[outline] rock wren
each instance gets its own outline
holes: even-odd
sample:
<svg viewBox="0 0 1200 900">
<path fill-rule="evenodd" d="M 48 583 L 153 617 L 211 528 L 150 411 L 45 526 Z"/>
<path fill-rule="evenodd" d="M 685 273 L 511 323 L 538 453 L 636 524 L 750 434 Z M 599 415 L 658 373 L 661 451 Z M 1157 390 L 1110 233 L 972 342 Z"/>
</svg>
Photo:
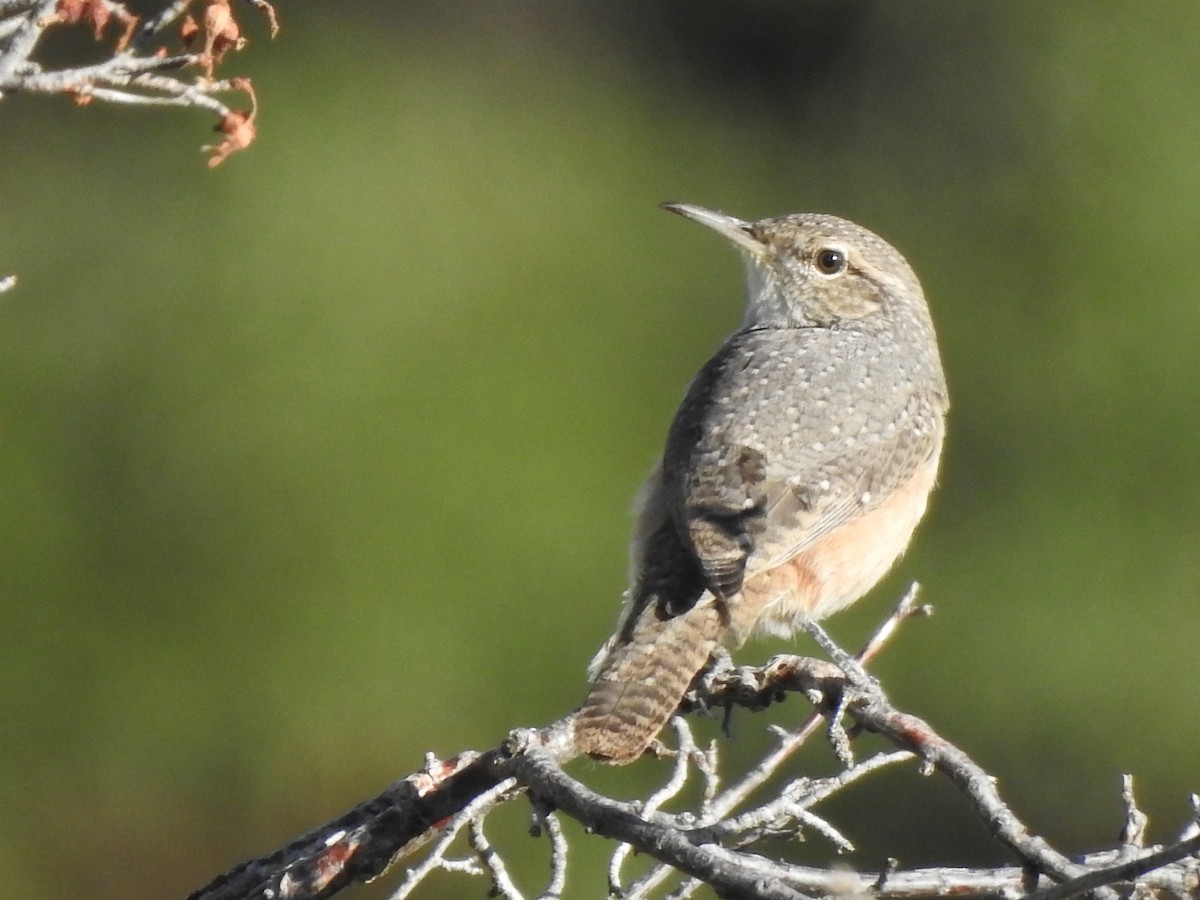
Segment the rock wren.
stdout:
<svg viewBox="0 0 1200 900">
<path fill-rule="evenodd" d="M 684 693 L 721 642 L 739 643 L 755 630 L 787 635 L 804 619 L 820 619 L 849 605 L 873 587 L 906 548 L 934 484 L 943 438 L 948 395 L 930 316 L 917 278 L 900 253 L 873 232 L 828 214 L 797 214 L 748 222 L 698 206 L 672 203 L 663 207 L 713 229 L 737 246 L 747 265 L 749 302 L 743 323 L 695 377 L 670 427 L 662 457 L 639 494 L 631 557 L 631 586 L 616 632 L 592 663 L 590 691 L 576 719 L 575 738 L 579 751 L 612 763 L 628 763 L 641 755 L 679 705 Z"/>
</svg>

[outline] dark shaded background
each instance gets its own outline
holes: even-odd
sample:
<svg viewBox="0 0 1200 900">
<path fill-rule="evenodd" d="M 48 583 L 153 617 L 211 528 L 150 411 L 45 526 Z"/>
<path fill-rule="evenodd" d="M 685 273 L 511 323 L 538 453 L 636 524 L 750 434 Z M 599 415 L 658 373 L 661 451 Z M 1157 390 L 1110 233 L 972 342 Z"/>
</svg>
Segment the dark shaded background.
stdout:
<svg viewBox="0 0 1200 900">
<path fill-rule="evenodd" d="M 1027 821 L 1068 852 L 1113 844 L 1120 824 L 1118 774 L 1133 772 L 1156 839 L 1174 836 L 1200 783 L 1196 761 L 1198 537 L 1200 197 L 1200 16 L 1193 4 L 760 2 L 384 4 L 280 4 L 284 32 L 272 45 L 252 13 L 241 15 L 254 44 L 224 71 L 253 76 L 262 100 L 259 143 L 211 172 L 196 153 L 212 121 L 198 113 L 74 107 L 50 98 L 5 97 L 0 135 L 0 272 L 22 279 L 0 302 L 0 873 L 0 895 L 22 898 L 179 898 L 220 871 L 338 813 L 419 765 L 422 754 L 493 745 L 510 726 L 547 722 L 582 699 L 584 665 L 614 623 L 623 582 L 628 500 L 651 463 L 686 381 L 742 314 L 739 264 L 714 236 L 655 210 L 665 198 L 701 203 L 751 218 L 810 208 L 854 218 L 898 244 L 922 277 L 938 324 L 954 402 L 943 480 L 929 518 L 898 574 L 831 629 L 856 645 L 913 577 L 938 614 L 908 628 L 878 666 L 894 698 L 976 754 Z M 855 866 L 1005 860 L 945 783 L 897 770 L 830 808 L 859 847 Z M 516 809 L 497 832 L 533 889 L 545 866 Z M 599 896 L 603 842 L 580 838 L 571 897 Z M 630 796 L 653 775 L 642 767 L 588 776 Z M 761 720 L 744 718 L 731 753 L 762 746 Z M 441 876 L 443 896 L 483 896 L 484 885 Z M 789 853 L 824 864 L 833 853 L 817 838 Z M 796 770 L 827 772 L 831 755 L 817 745 Z M 742 656 L 758 660 L 786 645 L 756 643 Z"/>
</svg>

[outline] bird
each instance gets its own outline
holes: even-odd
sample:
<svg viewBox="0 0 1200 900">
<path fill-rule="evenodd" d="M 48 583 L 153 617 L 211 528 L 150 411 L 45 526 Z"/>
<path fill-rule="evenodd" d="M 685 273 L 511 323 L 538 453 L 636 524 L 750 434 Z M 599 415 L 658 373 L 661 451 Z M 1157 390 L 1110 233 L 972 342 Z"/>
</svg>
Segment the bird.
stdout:
<svg viewBox="0 0 1200 900">
<path fill-rule="evenodd" d="M 695 376 L 671 422 L 661 457 L 637 495 L 630 553 L 630 585 L 615 631 L 591 663 L 587 696 L 574 719 L 576 750 L 604 763 L 623 764 L 640 758 L 678 707 L 689 686 L 721 646 L 738 646 L 755 632 L 789 636 L 807 620 L 818 621 L 858 600 L 884 576 L 908 545 L 935 484 L 944 438 L 949 396 L 930 313 L 917 277 L 902 255 L 881 237 L 851 221 L 827 214 L 799 213 L 748 221 L 697 205 L 671 202 L 662 208 L 710 228 L 732 243 L 745 262 L 748 302 L 742 323 Z"/>
</svg>

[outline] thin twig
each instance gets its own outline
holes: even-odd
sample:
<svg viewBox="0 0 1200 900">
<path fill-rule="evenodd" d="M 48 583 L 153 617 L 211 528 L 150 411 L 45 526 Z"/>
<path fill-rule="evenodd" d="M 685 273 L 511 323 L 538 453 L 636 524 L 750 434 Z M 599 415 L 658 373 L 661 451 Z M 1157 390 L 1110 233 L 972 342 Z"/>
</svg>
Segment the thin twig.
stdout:
<svg viewBox="0 0 1200 900">
<path fill-rule="evenodd" d="M 7 83 L 15 75 L 29 65 L 29 60 L 45 28 L 44 22 L 53 14 L 58 0 L 43 0 L 35 6 L 31 7 L 22 16 L 22 24 L 12 34 L 0 57 L 0 91 L 13 89 Z"/>
<path fill-rule="evenodd" d="M 1200 795 L 1192 793 L 1189 797 L 1189 801 L 1192 811 L 1192 817 L 1181 833 L 1179 839 L 1181 841 L 1190 839 L 1200 833 Z"/>
<path fill-rule="evenodd" d="M 193 0 L 175 0 L 157 13 L 143 20 L 138 29 L 131 43 L 131 49 L 139 51 L 145 50 L 151 39 L 155 37 L 184 15 Z"/>
<path fill-rule="evenodd" d="M 1120 838 L 1122 844 L 1134 852 L 1144 847 L 1145 843 L 1145 835 L 1148 824 L 1148 817 L 1138 808 L 1134 794 L 1134 783 L 1132 774 L 1123 774 L 1122 779 L 1121 799 L 1125 808 L 1126 815 Z"/>
<path fill-rule="evenodd" d="M 541 815 L 541 828 L 551 839 L 551 872 L 549 882 L 538 900 L 558 900 L 565 888 L 566 882 L 569 849 L 564 831 L 556 815 L 552 812 Z"/>
<path fill-rule="evenodd" d="M 229 115 L 229 108 L 212 95 L 237 89 L 228 81 L 192 84 L 157 74 L 159 70 L 174 68 L 192 61 L 193 56 L 152 60 L 135 60 L 116 65 L 102 65 L 32 75 L 21 80 L 21 89 L 28 92 L 57 94 L 71 91 L 80 97 L 89 97 L 127 104 L 202 108 L 219 116 Z"/>
<path fill-rule="evenodd" d="M 819 711 L 814 711 L 794 730 L 786 734 L 779 746 L 752 769 L 736 784 L 722 792 L 714 802 L 706 818 L 710 822 L 722 818 L 738 807 L 756 790 L 769 780 L 787 760 L 799 750 L 821 723 L 822 717 Z M 927 614 L 928 608 L 915 605 L 920 586 L 914 582 L 895 606 L 889 615 L 856 656 L 861 665 L 867 665 L 882 651 L 901 623 L 916 615 Z"/>
<path fill-rule="evenodd" d="M 679 873 L 675 868 L 667 864 L 659 862 L 628 885 L 623 892 L 624 900 L 643 900 L 654 890 L 670 877 Z M 691 879 L 678 890 L 682 891 L 690 883 L 694 881 L 698 884 L 704 883 L 697 879 Z M 680 897 L 689 895 L 677 892 Z M 672 897 L 677 895 L 672 893 Z"/>
<path fill-rule="evenodd" d="M 594 832 L 624 841 L 667 862 L 681 871 L 700 877 L 720 894 L 761 898 L 765 900 L 801 900 L 802 895 L 785 884 L 772 882 L 773 865 L 759 857 L 731 851 L 673 824 L 670 817 L 656 816 L 649 820 L 639 815 L 634 806 L 602 796 L 564 773 L 556 761 L 533 742 L 528 734 L 519 741 L 523 745 L 512 758 L 513 770 L 521 782 L 528 785 L 535 794 L 586 825 Z"/>
<path fill-rule="evenodd" d="M 1195 856 L 1200 850 L 1200 834 L 1191 838 L 1134 859 L 1097 869 L 1084 869 L 1084 873 L 1073 879 L 1029 895 L 1025 900 L 1060 900 L 1098 890 L 1103 887 L 1133 880 L 1143 875 Z M 1187 893 L 1194 894 L 1200 883 L 1196 879 L 1197 866 L 1193 866 L 1190 886 Z"/>
<path fill-rule="evenodd" d="M 757 790 L 770 780 L 789 759 L 800 750 L 821 724 L 823 717 L 819 710 L 814 710 L 801 724 L 791 731 L 778 731 L 781 739 L 778 746 L 747 772 L 735 783 L 723 791 L 704 807 L 699 824 L 713 824 L 723 819 L 740 806 Z M 920 585 L 914 581 L 893 608 L 888 616 L 867 641 L 856 657 L 862 665 L 867 665 L 877 657 L 897 631 L 900 624 L 917 615 L 929 615 L 931 607 L 916 605 Z M 653 868 L 631 885 L 629 900 L 636 900 L 645 896 L 672 874 L 669 866 L 660 865 Z"/>
<path fill-rule="evenodd" d="M 502 800 L 515 786 L 515 779 L 507 778 L 477 796 L 458 813 L 443 827 L 441 836 L 418 865 L 408 870 L 404 879 L 391 896 L 390 900 L 403 900 L 410 895 L 432 871 L 444 867 L 444 858 L 450 846 L 464 827 L 471 823 L 479 816 Z M 487 863 L 480 853 L 481 862 Z"/>
<path fill-rule="evenodd" d="M 502 897 L 506 900 L 525 900 L 523 895 L 512 880 L 502 857 L 489 842 L 483 829 L 484 813 L 472 817 L 468 830 L 469 842 L 480 860 L 490 873 L 492 882 L 492 895 Z"/>
<path fill-rule="evenodd" d="M 1028 866 L 1061 882 L 1085 875 L 1085 870 L 1055 850 L 1041 837 L 1031 833 L 1002 800 L 992 779 L 963 751 L 941 738 L 929 725 L 918 718 L 898 711 L 892 707 L 872 679 L 858 678 L 855 686 L 847 684 L 836 695 L 839 705 L 846 700 L 846 711 L 862 726 L 884 734 L 899 746 L 913 750 L 927 763 L 948 775 L 970 800 L 995 837 L 1016 853 Z M 814 683 L 818 691 L 827 691 L 827 686 Z M 909 615 L 898 607 L 897 614 Z M 799 675 L 809 674 L 805 669 Z"/>
<path fill-rule="evenodd" d="M 894 751 L 889 753 L 879 753 L 833 776 L 816 780 L 800 779 L 791 783 L 777 798 L 736 817 L 725 819 L 711 826 L 712 835 L 718 838 L 728 835 L 738 835 L 767 827 L 777 828 L 780 821 L 790 816 L 804 815 L 816 819 L 810 812 L 811 807 L 849 785 L 882 768 L 913 759 L 915 755 L 908 751 Z M 835 844 L 850 845 L 847 840 L 828 825 Z"/>
<path fill-rule="evenodd" d="M 1045 839 L 1032 833 L 1004 802 L 996 787 L 994 779 L 963 751 L 940 736 L 926 722 L 915 716 L 898 711 L 887 702 L 881 692 L 871 691 L 850 705 L 850 713 L 859 724 L 888 737 L 894 744 L 914 750 L 920 758 L 948 776 L 968 798 L 992 835 L 1011 850 L 1030 867 L 1061 882 L 1075 879 L 1087 874 L 1085 869 L 1053 849 Z"/>
<path fill-rule="evenodd" d="M 0 0 L 0 18 L 11 16 L 17 13 L 27 11 L 32 8 L 37 4 L 38 0 Z"/>
<path fill-rule="evenodd" d="M 720 786 L 719 763 L 719 753 L 717 740 L 713 740 L 705 751 L 697 753 L 695 757 L 696 767 L 703 780 L 703 794 L 699 811 L 702 818 L 707 815 Z"/>
<path fill-rule="evenodd" d="M 704 886 L 704 882 L 695 878 L 687 878 L 680 886 L 665 897 L 665 900 L 685 900 L 693 895 Z M 631 893 L 630 900 L 634 896 Z"/>
<path fill-rule="evenodd" d="M 23 21 L 20 17 L 14 16 L 15 17 L 4 19 L 0 19 L 0 41 L 2 41 L 22 27 Z"/>
<path fill-rule="evenodd" d="M 666 783 L 651 795 L 642 806 L 643 816 L 659 811 L 662 805 L 677 796 L 686 784 L 693 759 L 698 752 L 690 727 L 682 716 L 674 716 L 669 722 L 676 735 L 675 760 L 671 776 Z M 609 892 L 618 895 L 623 894 L 621 870 L 633 848 L 629 843 L 619 843 L 614 851 L 608 867 Z"/>
</svg>

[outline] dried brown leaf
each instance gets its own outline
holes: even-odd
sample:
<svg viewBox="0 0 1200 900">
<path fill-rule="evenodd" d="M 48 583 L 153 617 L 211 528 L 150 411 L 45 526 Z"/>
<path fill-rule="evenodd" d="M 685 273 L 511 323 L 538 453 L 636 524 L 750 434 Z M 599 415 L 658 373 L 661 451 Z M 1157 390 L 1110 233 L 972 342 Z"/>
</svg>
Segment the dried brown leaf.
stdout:
<svg viewBox="0 0 1200 900">
<path fill-rule="evenodd" d="M 100 41 L 104 29 L 110 17 L 110 12 L 104 0 L 58 0 L 55 10 L 55 20 L 67 24 L 77 24 L 83 22 L 91 25 L 95 39 Z"/>
<path fill-rule="evenodd" d="M 201 32 L 201 27 L 193 16 L 188 13 L 183 19 L 180 25 L 180 38 L 185 47 L 189 46 L 197 37 Z"/>
<path fill-rule="evenodd" d="M 205 68 L 205 78 L 212 80 L 214 67 L 221 63 L 227 51 L 231 49 L 240 50 L 245 46 L 246 39 L 241 36 L 240 27 L 234 16 L 228 0 L 213 0 L 205 10 L 203 18 L 204 48 L 201 55 Z"/>
<path fill-rule="evenodd" d="M 256 139 L 256 116 L 257 110 L 256 97 L 250 78 L 235 78 L 230 80 L 230 86 L 246 92 L 250 98 L 251 105 L 249 110 L 234 110 L 223 116 L 213 130 L 226 135 L 218 145 L 208 145 L 204 149 L 213 153 L 207 162 L 210 168 L 219 165 L 233 153 L 247 148 Z"/>
</svg>

